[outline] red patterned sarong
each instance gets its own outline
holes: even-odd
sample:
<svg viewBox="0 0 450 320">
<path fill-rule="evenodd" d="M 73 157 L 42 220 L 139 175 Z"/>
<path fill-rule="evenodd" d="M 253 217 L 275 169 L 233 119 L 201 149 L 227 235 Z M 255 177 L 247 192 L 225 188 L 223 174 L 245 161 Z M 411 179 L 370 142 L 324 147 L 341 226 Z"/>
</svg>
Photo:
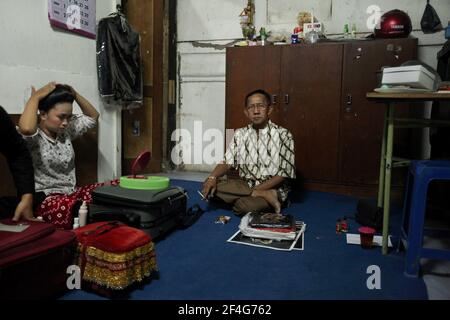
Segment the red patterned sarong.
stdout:
<svg viewBox="0 0 450 320">
<path fill-rule="evenodd" d="M 73 219 L 73 210 L 76 205 L 86 201 L 86 203 L 91 203 L 92 199 L 91 192 L 98 187 L 106 185 L 118 185 L 120 180 L 116 179 L 108 182 L 91 184 L 89 185 L 77 188 L 76 191 L 71 194 L 62 194 L 58 193 L 50 194 L 38 207 L 35 214 L 37 217 L 41 217 L 47 222 L 54 224 L 57 228 L 68 229 L 72 229 Z"/>
</svg>

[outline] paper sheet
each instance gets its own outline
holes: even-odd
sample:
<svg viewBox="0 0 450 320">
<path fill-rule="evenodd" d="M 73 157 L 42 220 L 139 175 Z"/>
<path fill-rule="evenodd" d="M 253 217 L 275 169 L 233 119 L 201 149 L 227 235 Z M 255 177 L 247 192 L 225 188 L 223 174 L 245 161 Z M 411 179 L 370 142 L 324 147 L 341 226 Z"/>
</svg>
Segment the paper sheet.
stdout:
<svg viewBox="0 0 450 320">
<path fill-rule="evenodd" d="M 12 225 L 8 225 L 1 223 L 0 224 L 0 231 L 13 232 L 18 233 L 22 232 L 28 228 L 29 226 L 30 225 L 22 224 Z"/>
<path fill-rule="evenodd" d="M 428 92 L 429 93 L 434 91 L 432 90 L 417 88 L 413 88 L 405 86 L 393 86 L 391 87 L 385 87 L 387 88 L 382 87 L 374 89 L 375 92 L 384 93 L 407 93 L 424 92 Z"/>
<path fill-rule="evenodd" d="M 346 234 L 347 244 L 356 244 L 360 245 L 360 235 L 358 234 Z M 378 235 L 375 235 L 373 241 L 373 245 L 382 246 L 382 236 Z M 391 239 L 391 236 L 388 236 L 388 247 L 393 247 Z"/>
</svg>

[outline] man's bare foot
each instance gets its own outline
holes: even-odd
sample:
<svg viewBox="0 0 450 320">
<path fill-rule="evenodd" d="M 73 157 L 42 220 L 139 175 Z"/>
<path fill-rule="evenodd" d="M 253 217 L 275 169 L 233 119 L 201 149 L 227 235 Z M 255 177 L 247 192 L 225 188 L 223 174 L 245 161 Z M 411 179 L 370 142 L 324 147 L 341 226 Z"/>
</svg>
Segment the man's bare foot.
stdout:
<svg viewBox="0 0 450 320">
<path fill-rule="evenodd" d="M 276 191 L 277 190 L 272 189 L 270 190 L 254 190 L 252 194 L 252 196 L 257 197 L 261 197 L 265 199 L 274 209 L 276 214 L 281 212 L 281 205 L 278 199 L 278 195 Z"/>
</svg>

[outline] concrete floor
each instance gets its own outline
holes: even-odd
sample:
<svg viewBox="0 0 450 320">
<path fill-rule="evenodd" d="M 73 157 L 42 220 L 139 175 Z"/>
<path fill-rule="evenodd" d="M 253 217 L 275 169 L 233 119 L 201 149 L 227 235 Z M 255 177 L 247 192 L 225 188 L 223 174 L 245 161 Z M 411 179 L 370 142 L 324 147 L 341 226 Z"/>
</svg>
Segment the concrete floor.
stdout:
<svg viewBox="0 0 450 320">
<path fill-rule="evenodd" d="M 422 266 L 423 278 L 427 288 L 428 294 L 430 300 L 450 300 L 450 261 L 441 261 L 422 259 L 421 262 Z M 157 174 L 162 176 L 166 176 L 173 179 L 203 182 L 208 177 L 209 173 L 201 172 L 188 172 L 174 171 L 172 172 Z M 450 249 L 450 239 L 445 239 L 447 240 L 424 238 L 424 246 L 439 249 L 445 248 Z"/>
</svg>

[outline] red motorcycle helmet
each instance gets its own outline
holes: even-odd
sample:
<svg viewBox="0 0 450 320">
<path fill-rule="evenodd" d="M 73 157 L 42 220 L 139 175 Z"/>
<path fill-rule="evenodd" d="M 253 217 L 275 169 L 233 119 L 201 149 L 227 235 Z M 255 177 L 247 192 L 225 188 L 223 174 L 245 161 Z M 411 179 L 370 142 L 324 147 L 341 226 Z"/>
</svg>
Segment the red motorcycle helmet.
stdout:
<svg viewBox="0 0 450 320">
<path fill-rule="evenodd" d="M 381 16 L 380 22 L 375 28 L 374 32 L 375 38 L 394 38 L 407 37 L 411 33 L 412 29 L 412 25 L 411 20 L 408 14 L 400 10 L 396 9 L 387 12 Z"/>
</svg>

